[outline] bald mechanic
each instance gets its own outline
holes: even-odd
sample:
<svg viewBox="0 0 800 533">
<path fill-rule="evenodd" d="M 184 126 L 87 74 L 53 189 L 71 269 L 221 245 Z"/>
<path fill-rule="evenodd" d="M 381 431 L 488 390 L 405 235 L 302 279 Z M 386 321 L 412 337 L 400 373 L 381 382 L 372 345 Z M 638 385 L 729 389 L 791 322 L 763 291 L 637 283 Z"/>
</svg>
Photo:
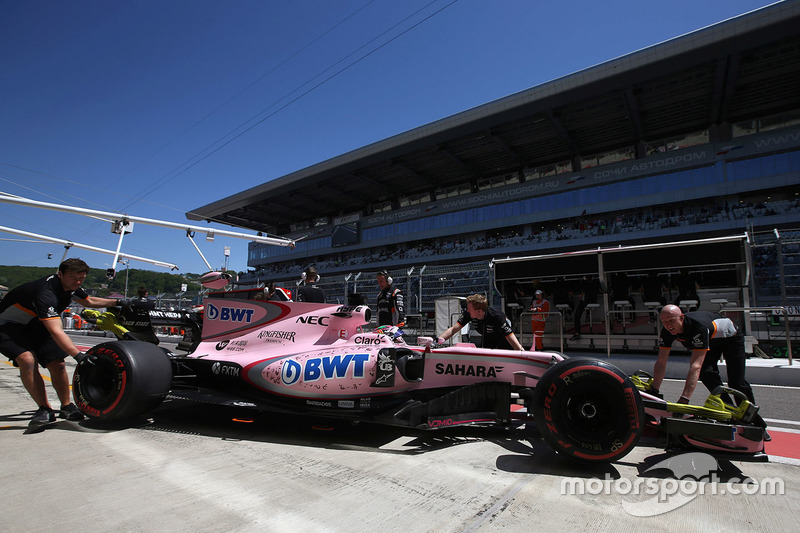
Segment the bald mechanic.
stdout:
<svg viewBox="0 0 800 533">
<path fill-rule="evenodd" d="M 715 313 L 704 311 L 689 312 L 684 314 L 678 306 L 669 304 L 663 307 L 660 316 L 663 327 L 659 340 L 659 354 L 654 367 L 652 392 L 658 395 L 660 387 L 664 379 L 668 358 L 673 341 L 677 340 L 691 351 L 690 364 L 683 391 L 677 403 L 688 404 L 698 382 L 702 381 L 708 390 L 712 391 L 723 384 L 717 365 L 721 355 L 725 357 L 729 387 L 742 392 L 751 403 L 755 404 L 752 388 L 745 378 L 745 357 L 744 338 L 730 319 Z M 764 428 L 766 424 L 760 416 L 756 415 L 754 422 Z M 770 434 L 764 429 L 764 440 L 771 440 Z"/>
<path fill-rule="evenodd" d="M 60 417 L 75 421 L 85 418 L 70 398 L 70 384 L 64 360 L 68 356 L 72 356 L 79 362 L 88 355 L 79 350 L 63 330 L 60 315 L 74 298 L 84 307 L 99 308 L 119 305 L 119 300 L 89 296 L 81 287 L 89 271 L 89 266 L 81 259 L 71 258 L 61 262 L 57 274 L 21 285 L 11 290 L 0 303 L 0 352 L 11 360 L 19 368 L 21 381 L 39 408 L 28 424 L 35 426 L 55 422 L 56 416 L 49 403 L 43 380 L 36 363 L 49 371 L 53 387 L 61 403 Z"/>
</svg>

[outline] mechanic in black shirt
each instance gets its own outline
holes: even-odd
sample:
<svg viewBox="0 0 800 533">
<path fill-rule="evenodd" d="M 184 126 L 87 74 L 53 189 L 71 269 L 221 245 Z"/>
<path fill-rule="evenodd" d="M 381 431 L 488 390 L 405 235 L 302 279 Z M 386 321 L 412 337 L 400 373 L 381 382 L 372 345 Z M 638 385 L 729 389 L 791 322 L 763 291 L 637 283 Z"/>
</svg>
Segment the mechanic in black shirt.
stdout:
<svg viewBox="0 0 800 533">
<path fill-rule="evenodd" d="M 140 286 L 137 290 L 137 297 L 131 300 L 130 303 L 132 306 L 148 310 L 155 309 L 155 302 L 154 302 L 148 298 L 148 289 L 144 286 Z"/>
<path fill-rule="evenodd" d="M 20 370 L 20 376 L 24 386 L 39 407 L 30 422 L 31 426 L 55 422 L 55 413 L 50 406 L 42 377 L 36 363 L 49 371 L 53 387 L 61 403 L 60 415 L 68 420 L 82 420 L 84 416 L 70 398 L 70 384 L 64 360 L 69 355 L 80 361 L 87 356 L 78 349 L 63 329 L 60 315 L 75 298 L 83 307 L 99 308 L 119 305 L 119 300 L 89 296 L 81 287 L 89 271 L 89 266 L 81 259 L 71 258 L 62 262 L 56 275 L 29 282 L 12 289 L 0 303 L 0 352 L 11 360 Z"/>
<path fill-rule="evenodd" d="M 287 289 L 281 287 L 277 287 L 274 282 L 270 282 L 264 289 L 264 299 L 271 301 L 292 301 L 291 292 Z"/>
<path fill-rule="evenodd" d="M 688 404 L 699 380 L 711 391 L 723 384 L 718 367 L 719 356 L 725 356 L 729 387 L 742 392 L 751 403 L 755 404 L 752 388 L 745 378 L 745 356 L 744 338 L 730 319 L 715 313 L 704 311 L 689 312 L 684 314 L 678 306 L 670 304 L 665 306 L 660 313 L 663 329 L 660 336 L 658 358 L 653 370 L 653 392 L 658 393 L 665 375 L 667 362 L 673 341 L 676 340 L 691 350 L 690 365 L 683 391 L 677 403 Z M 755 422 L 765 428 L 767 423 L 757 414 Z M 764 429 L 764 440 L 772 440 Z"/>
<path fill-rule="evenodd" d="M 306 268 L 301 277 L 301 282 L 297 289 L 297 296 L 296 301 L 301 302 L 322 303 L 326 303 L 326 296 L 324 290 L 317 285 L 319 279 L 319 275 L 315 267 L 310 266 Z"/>
<path fill-rule="evenodd" d="M 380 289 L 377 299 L 377 325 L 382 326 L 387 325 L 401 327 L 405 326 L 404 301 L 404 295 L 400 289 L 392 286 L 393 280 L 387 270 L 382 270 L 376 276 L 377 282 Z"/>
<path fill-rule="evenodd" d="M 478 332 L 481 336 L 480 348 L 524 350 L 522 346 L 514 334 L 510 324 L 505 315 L 488 306 L 487 299 L 482 295 L 474 294 L 466 298 L 467 309 L 453 326 L 444 331 L 437 339 L 438 344 L 442 344 L 469 323 L 471 332 Z"/>
</svg>

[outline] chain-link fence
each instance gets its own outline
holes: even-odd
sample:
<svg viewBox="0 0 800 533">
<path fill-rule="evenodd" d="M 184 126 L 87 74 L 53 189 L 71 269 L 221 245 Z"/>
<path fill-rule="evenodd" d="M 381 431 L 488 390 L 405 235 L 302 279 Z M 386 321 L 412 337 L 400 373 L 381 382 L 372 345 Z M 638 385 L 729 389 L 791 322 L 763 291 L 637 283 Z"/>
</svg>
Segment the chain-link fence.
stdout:
<svg viewBox="0 0 800 533">
<path fill-rule="evenodd" d="M 394 270 L 389 270 L 393 285 L 403 291 L 406 311 L 407 314 L 417 314 L 432 313 L 435 307 L 435 300 L 442 297 L 465 296 L 477 293 L 487 295 L 490 301 L 498 296 L 492 289 L 489 261 L 480 261 L 469 263 L 450 265 L 423 265 Z M 366 304 L 374 305 L 380 290 L 376 278 L 376 270 L 326 276 L 323 272 L 317 284 L 326 291 L 327 302 L 346 304 L 354 294 L 358 294 Z M 284 281 L 276 284 L 291 290 L 294 295 L 297 287 L 297 283 Z M 239 284 L 243 288 L 255 287 L 255 282 Z"/>
<path fill-rule="evenodd" d="M 393 286 L 401 289 L 404 296 L 405 313 L 412 328 L 421 332 L 431 333 L 436 300 L 441 298 L 464 297 L 477 293 L 486 295 L 492 305 L 500 305 L 499 295 L 493 289 L 491 272 L 488 260 L 468 263 L 451 265 L 422 265 L 393 270 L 389 270 Z M 354 294 L 374 310 L 380 290 L 376 278 L 376 270 L 329 275 L 322 274 L 317 284 L 325 291 L 328 303 L 347 304 L 353 302 Z M 284 281 L 276 284 L 290 290 L 295 294 L 297 286 L 295 282 Z M 255 282 L 239 284 L 242 289 L 256 286 Z"/>
<path fill-rule="evenodd" d="M 182 293 L 164 293 L 155 295 L 156 307 L 160 309 L 171 310 L 189 310 L 195 305 L 202 305 L 202 301 L 205 294 L 209 292 L 208 290 L 201 290 L 199 291 L 189 291 Z"/>
<path fill-rule="evenodd" d="M 751 233 L 753 240 L 751 247 L 754 274 L 751 284 L 751 297 L 755 305 L 765 305 L 800 306 L 800 230 L 775 230 L 768 232 L 761 232 Z"/>
</svg>

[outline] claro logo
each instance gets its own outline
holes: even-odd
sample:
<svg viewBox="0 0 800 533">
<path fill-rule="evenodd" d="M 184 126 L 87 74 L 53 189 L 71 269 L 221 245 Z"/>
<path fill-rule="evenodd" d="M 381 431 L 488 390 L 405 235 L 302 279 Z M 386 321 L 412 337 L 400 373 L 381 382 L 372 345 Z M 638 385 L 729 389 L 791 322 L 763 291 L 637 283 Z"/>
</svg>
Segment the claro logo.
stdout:
<svg viewBox="0 0 800 533">
<path fill-rule="evenodd" d="M 357 344 L 370 345 L 374 345 L 381 344 L 383 339 L 380 337 L 373 337 L 357 336 L 353 338 L 353 342 Z"/>
<path fill-rule="evenodd" d="M 247 309 L 232 307 L 218 307 L 212 304 L 208 304 L 206 308 L 205 318 L 212 320 L 216 320 L 230 322 L 235 322 L 250 323 L 253 319 L 254 309 Z"/>
</svg>

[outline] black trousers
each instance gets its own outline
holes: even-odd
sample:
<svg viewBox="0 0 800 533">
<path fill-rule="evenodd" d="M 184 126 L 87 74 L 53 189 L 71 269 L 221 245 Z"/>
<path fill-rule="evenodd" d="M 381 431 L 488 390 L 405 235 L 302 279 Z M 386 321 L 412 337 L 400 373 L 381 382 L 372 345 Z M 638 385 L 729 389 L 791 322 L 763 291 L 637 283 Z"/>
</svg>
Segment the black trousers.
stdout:
<svg viewBox="0 0 800 533">
<path fill-rule="evenodd" d="M 580 334 L 582 317 L 583 313 L 586 308 L 587 302 L 584 300 L 579 300 L 576 304 L 575 308 L 573 311 L 573 316 L 574 334 Z"/>
<path fill-rule="evenodd" d="M 755 404 L 752 388 L 745 378 L 745 362 L 746 358 L 744 344 L 744 338 L 741 334 L 723 339 L 714 339 L 704 359 L 700 375 L 700 379 L 710 392 L 716 387 L 723 384 L 718 367 L 719 356 L 724 356 L 728 375 L 728 386 L 743 393 L 751 402 Z"/>
<path fill-rule="evenodd" d="M 712 340 L 710 348 L 704 359 L 699 378 L 709 391 L 723 384 L 718 367 L 721 354 L 725 358 L 728 380 L 728 386 L 743 393 L 751 403 L 756 404 L 752 388 L 745 378 L 745 362 L 746 358 L 743 335 L 739 334 L 733 337 Z M 757 414 L 754 423 L 765 428 L 766 424 L 761 416 Z M 725 395 L 722 399 L 730 403 L 730 399 Z"/>
</svg>

